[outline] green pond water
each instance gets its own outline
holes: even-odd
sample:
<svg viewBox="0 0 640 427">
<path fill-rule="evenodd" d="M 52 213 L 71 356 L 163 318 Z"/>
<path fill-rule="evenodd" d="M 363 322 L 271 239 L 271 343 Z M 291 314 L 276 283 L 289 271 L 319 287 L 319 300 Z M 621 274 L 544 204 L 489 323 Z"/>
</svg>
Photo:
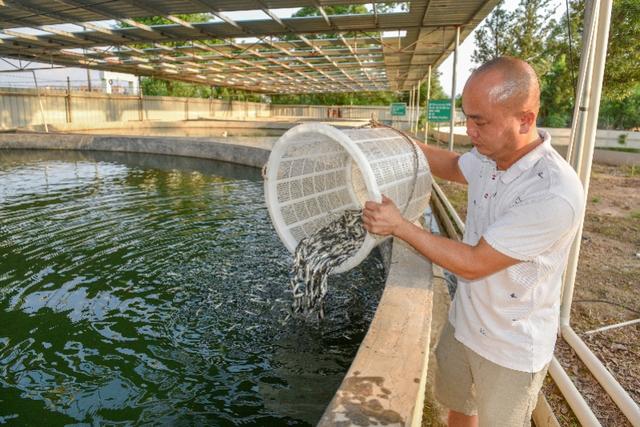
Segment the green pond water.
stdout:
<svg viewBox="0 0 640 427">
<path fill-rule="evenodd" d="M 330 280 L 324 321 L 288 319 L 292 295 L 288 290 L 288 271 L 291 258 L 273 230 L 263 198 L 263 187 L 259 170 L 212 161 L 160 156 L 105 153 L 0 150 L 0 425 L 140 425 L 309 425 L 317 422 L 347 370 L 368 327 L 382 291 L 384 273 L 379 255 L 370 256 L 360 267 Z"/>
</svg>

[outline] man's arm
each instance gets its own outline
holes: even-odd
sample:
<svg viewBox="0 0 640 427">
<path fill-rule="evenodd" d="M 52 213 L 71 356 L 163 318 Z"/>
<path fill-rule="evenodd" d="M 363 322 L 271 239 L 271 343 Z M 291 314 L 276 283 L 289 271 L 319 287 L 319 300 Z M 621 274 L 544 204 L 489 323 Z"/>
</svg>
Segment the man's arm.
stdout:
<svg viewBox="0 0 640 427">
<path fill-rule="evenodd" d="M 423 143 L 417 143 L 427 158 L 432 174 L 440 178 L 461 183 L 466 184 L 467 182 L 458 165 L 459 154 L 454 152 L 427 145 Z"/>
<path fill-rule="evenodd" d="M 435 235 L 411 223 L 402 217 L 399 210 L 390 199 L 383 197 L 383 203 L 367 202 L 363 214 L 364 226 L 369 232 L 380 235 L 393 235 L 405 241 L 413 247 L 421 254 L 436 264 L 468 280 L 475 280 L 495 273 L 522 261 L 510 257 L 494 249 L 482 238 L 477 245 L 473 246 Z"/>
<path fill-rule="evenodd" d="M 499 252 L 492 247 L 482 238 L 475 247 L 464 243 L 455 241 L 444 237 L 435 235 L 405 220 L 401 227 L 393 235 L 405 241 L 412 246 L 421 254 L 436 264 L 467 280 L 476 280 L 488 276 L 520 262 L 522 262 Z"/>
</svg>

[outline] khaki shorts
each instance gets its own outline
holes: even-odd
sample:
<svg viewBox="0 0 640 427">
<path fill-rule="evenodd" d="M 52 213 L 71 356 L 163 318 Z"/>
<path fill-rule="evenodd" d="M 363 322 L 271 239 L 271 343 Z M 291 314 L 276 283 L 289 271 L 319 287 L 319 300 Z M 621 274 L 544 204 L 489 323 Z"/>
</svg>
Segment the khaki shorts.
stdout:
<svg viewBox="0 0 640 427">
<path fill-rule="evenodd" d="M 453 326 L 447 320 L 436 349 L 437 368 L 435 378 L 435 394 L 440 403 L 454 411 L 469 415 L 479 415 L 479 427 L 516 426 L 530 426 L 531 414 L 537 402 L 537 397 L 547 371 L 547 367 L 536 373 L 528 373 L 509 369 L 498 365 L 480 356 L 455 339 Z"/>
</svg>

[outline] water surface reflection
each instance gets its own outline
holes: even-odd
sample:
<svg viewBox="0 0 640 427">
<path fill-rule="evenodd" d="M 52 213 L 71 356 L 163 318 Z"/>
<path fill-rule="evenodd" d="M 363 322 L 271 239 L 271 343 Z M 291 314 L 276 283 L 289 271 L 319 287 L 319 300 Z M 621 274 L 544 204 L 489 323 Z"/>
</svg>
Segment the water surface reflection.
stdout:
<svg viewBox="0 0 640 427">
<path fill-rule="evenodd" d="M 327 317 L 321 324 L 296 321 L 284 322 L 290 303 L 287 279 L 289 255 L 277 238 L 268 218 L 259 170 L 213 161 L 141 154 L 0 150 L 0 409 L 0 422 L 23 425 L 62 425 L 76 423 L 107 424 L 303 425 L 316 422 L 342 379 L 367 328 L 381 292 L 382 270 L 378 256 L 371 257 L 361 268 L 331 280 Z"/>
</svg>

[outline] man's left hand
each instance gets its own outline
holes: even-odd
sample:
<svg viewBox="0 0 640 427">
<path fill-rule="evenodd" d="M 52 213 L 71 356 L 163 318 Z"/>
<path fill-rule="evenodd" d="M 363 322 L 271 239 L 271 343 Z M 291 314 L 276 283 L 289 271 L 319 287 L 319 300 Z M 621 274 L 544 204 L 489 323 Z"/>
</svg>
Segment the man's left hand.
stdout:
<svg viewBox="0 0 640 427">
<path fill-rule="evenodd" d="M 384 236 L 390 235 L 394 235 L 406 221 L 393 201 L 384 195 L 382 197 L 382 203 L 378 203 L 371 201 L 366 201 L 363 211 L 363 220 L 365 229 L 371 233 Z"/>
</svg>

